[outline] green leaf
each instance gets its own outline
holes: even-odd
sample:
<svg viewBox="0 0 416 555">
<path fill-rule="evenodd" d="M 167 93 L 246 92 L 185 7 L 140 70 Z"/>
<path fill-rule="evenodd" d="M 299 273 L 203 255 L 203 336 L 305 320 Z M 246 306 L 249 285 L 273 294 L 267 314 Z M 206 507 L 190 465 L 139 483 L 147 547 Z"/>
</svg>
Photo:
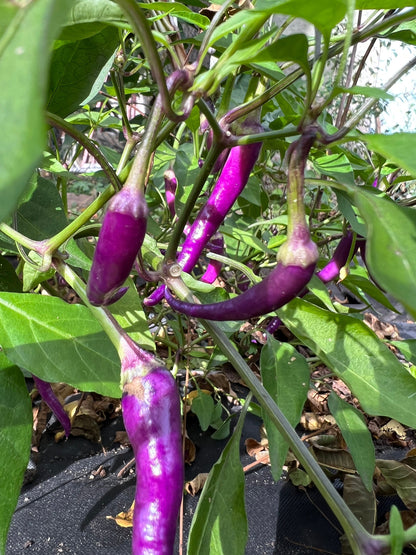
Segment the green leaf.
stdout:
<svg viewBox="0 0 416 555">
<path fill-rule="evenodd" d="M 283 38 L 282 38 L 259 50 L 256 55 L 246 61 L 248 63 L 257 63 L 273 61 L 273 62 L 284 61 L 295 61 L 306 73 L 310 72 L 308 60 L 308 42 L 307 37 L 303 34 L 294 34 Z"/>
<path fill-rule="evenodd" d="M 413 154 L 416 149 L 416 134 L 412 133 L 394 133 L 396 134 L 386 135 L 377 134 L 371 135 L 363 135 L 362 139 L 370 149 L 382 154 L 386 159 L 395 163 L 400 167 L 407 171 L 414 177 L 416 177 L 416 159 Z"/>
<path fill-rule="evenodd" d="M 318 28 L 324 35 L 328 35 L 332 29 L 346 16 L 347 2 L 343 0 L 277 0 L 258 0 L 256 3 L 256 10 L 263 10 L 272 13 L 277 13 L 284 14 L 304 19 L 310 22 Z"/>
<path fill-rule="evenodd" d="M 0 291 L 17 292 L 22 292 L 22 284 L 17 275 L 12 265 L 5 257 L 0 255 Z"/>
<path fill-rule="evenodd" d="M 400 555 L 403 553 L 404 541 L 404 533 L 403 522 L 399 511 L 397 507 L 393 505 L 390 511 L 389 525 L 390 537 L 390 555 Z"/>
<path fill-rule="evenodd" d="M 21 370 L 8 361 L 4 353 L 0 353 L 0 420 L 1 424 L 0 439 L 0 464 L 1 468 L 0 477 L 0 554 L 5 553 L 7 534 L 13 513 L 15 509 L 27 464 L 29 459 L 32 431 L 32 408 L 25 381 Z"/>
<path fill-rule="evenodd" d="M 301 299 L 294 299 L 283 308 L 278 310 L 278 314 L 285 324 L 299 339 L 319 356 L 351 390 L 358 399 L 364 411 L 371 415 L 389 416 L 408 426 L 416 427 L 416 415 L 414 397 L 416 393 L 416 381 L 407 371 L 392 352 L 382 343 L 368 326 L 356 318 L 346 315 L 336 314 L 317 307 Z"/>
<path fill-rule="evenodd" d="M 289 343 L 282 343 L 268 335 L 267 342 L 262 349 L 260 359 L 260 367 L 263 385 L 294 428 L 299 423 L 309 387 L 310 375 L 308 364 L 303 356 Z M 269 448 L 272 474 L 275 481 L 280 479 L 283 466 L 289 447 L 278 430 L 270 420 L 267 413 L 263 410 L 263 418 L 269 442 Z"/>
<path fill-rule="evenodd" d="M 413 20 L 404 23 L 392 31 L 388 31 L 383 37 L 392 40 L 396 40 L 407 43 L 407 44 L 416 45 L 416 22 Z"/>
<path fill-rule="evenodd" d="M 332 391 L 328 399 L 328 406 L 335 419 L 354 461 L 355 466 L 364 484 L 368 491 L 373 491 L 373 477 L 375 466 L 375 450 L 370 433 L 363 416 L 356 408 L 341 399 Z"/>
<path fill-rule="evenodd" d="M 51 62 L 50 84 L 47 107 L 48 111 L 52 112 L 62 117 L 69 115 L 94 96 L 102 86 L 106 78 L 114 56 L 115 50 L 119 42 L 118 30 L 109 26 L 93 36 L 77 41 L 62 41 L 54 51 Z"/>
<path fill-rule="evenodd" d="M 209 393 L 202 391 L 198 389 L 198 396 L 192 400 L 191 409 L 192 411 L 198 418 L 200 426 L 203 431 L 206 431 L 210 425 L 213 417 L 214 407 L 214 402 L 211 395 Z"/>
<path fill-rule="evenodd" d="M 54 235 L 63 229 L 67 224 L 67 220 L 61 198 L 54 183 L 37 175 L 34 180 L 35 186 L 31 196 L 27 201 L 20 205 L 17 211 L 17 228 L 20 233 L 35 240 L 42 240 Z"/>
<path fill-rule="evenodd" d="M 212 468 L 204 487 L 190 528 L 187 555 L 230 555 L 244 555 L 247 538 L 247 521 L 245 509 L 244 490 L 244 473 L 240 461 L 240 441 L 243 424 L 249 403 L 243 409 L 233 434 L 219 459 Z"/>
<path fill-rule="evenodd" d="M 366 262 L 370 271 L 381 287 L 394 296 L 411 314 L 416 315 L 416 282 L 414 278 L 416 274 L 416 211 L 411 208 L 400 206 L 389 200 L 359 189 L 355 195 L 357 205 L 365 221 L 367 229 Z"/>
<path fill-rule="evenodd" d="M 32 294 L 0 293 L 0 344 L 11 361 L 46 381 L 67 383 L 83 391 L 94 391 L 103 395 L 119 397 L 121 393 L 119 385 L 120 364 L 117 352 L 97 321 L 86 307 L 74 304 L 68 304 L 58 298 Z"/>
<path fill-rule="evenodd" d="M 394 96 L 388 93 L 382 89 L 375 87 L 354 86 L 350 88 L 344 87 L 336 87 L 334 90 L 334 96 L 338 94 L 345 93 L 356 95 L 361 95 L 365 97 L 382 99 L 387 100 L 394 100 Z"/>
<path fill-rule="evenodd" d="M 116 3 L 111 0 L 71 0 L 71 9 L 68 13 L 63 22 L 64 27 L 59 38 L 62 40 L 81 40 L 99 32 L 106 24 L 109 24 L 124 28 L 126 27 L 126 19 L 123 11 Z"/>
<path fill-rule="evenodd" d="M 41 158 L 46 139 L 46 128 L 43 111 L 45 102 L 51 46 L 60 29 L 60 23 L 65 16 L 71 3 L 67 0 L 62 0 L 58 3 L 54 0 L 37 0 L 21 8 L 15 13 L 0 41 L 0 74 L 2 78 L 0 101 L 0 112 L 2 116 L 2 131 L 0 139 L 0 192 L 2 200 L 0 206 L 0 221 L 4 220 L 14 209 L 37 163 Z"/>
<path fill-rule="evenodd" d="M 345 286 L 357 296 L 359 297 L 363 294 L 368 295 L 387 308 L 395 312 L 398 312 L 383 292 L 367 278 L 365 267 L 357 266 L 349 269 L 348 275 L 342 280 L 342 284 Z M 364 302 L 371 304 L 371 302 L 368 298 L 364 297 Z"/>
<path fill-rule="evenodd" d="M 416 339 L 408 339 L 410 340 L 394 341 L 389 342 L 396 346 L 401 352 L 408 361 L 416 365 Z"/>
<path fill-rule="evenodd" d="M 350 162 L 345 154 L 339 153 L 335 154 L 325 155 L 313 160 L 314 167 L 322 174 L 332 177 L 343 184 L 350 185 L 355 185 L 354 173 Z"/>
</svg>

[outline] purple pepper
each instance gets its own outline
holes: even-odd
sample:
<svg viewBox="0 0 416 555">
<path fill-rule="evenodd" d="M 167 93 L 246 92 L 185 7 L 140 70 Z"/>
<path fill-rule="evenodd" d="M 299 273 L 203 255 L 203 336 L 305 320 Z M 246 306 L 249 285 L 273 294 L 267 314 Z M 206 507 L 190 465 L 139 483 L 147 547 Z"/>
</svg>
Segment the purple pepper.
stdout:
<svg viewBox="0 0 416 555">
<path fill-rule="evenodd" d="M 185 272 L 191 272 L 198 260 L 204 248 L 209 240 L 219 228 L 235 201 L 243 190 L 260 153 L 262 142 L 238 146 L 232 148 L 219 177 L 206 203 L 202 208 L 194 222 L 183 244 L 182 249 L 178 256 L 177 261 Z M 160 285 L 148 298 L 143 301 L 146 306 L 153 306 L 162 300 L 165 290 L 165 285 Z M 246 130 L 253 133 L 262 131 L 260 124 L 247 124 Z"/>
<path fill-rule="evenodd" d="M 234 298 L 226 301 L 202 305 L 181 301 L 174 298 L 167 288 L 165 298 L 172 308 L 187 315 L 208 320 L 224 321 L 233 320 L 245 320 L 266 314 L 275 310 L 286 304 L 300 293 L 311 279 L 315 269 L 315 262 L 304 268 L 300 266 L 292 265 L 286 266 L 279 262 L 275 269 L 261 282 L 250 288 L 245 292 Z"/>
<path fill-rule="evenodd" d="M 164 175 L 165 191 L 166 201 L 172 218 L 176 215 L 175 209 L 175 197 L 177 186 L 177 179 L 173 170 L 171 169 L 165 171 Z"/>
<path fill-rule="evenodd" d="M 348 231 L 346 235 L 341 239 L 335 250 L 331 259 L 317 274 L 320 280 L 324 283 L 331 281 L 337 277 L 341 269 L 346 263 L 351 249 L 353 238 L 353 231 Z M 358 243 L 356 241 L 354 252 L 355 253 L 358 247 Z"/>
<path fill-rule="evenodd" d="M 112 304 L 122 296 L 128 289 L 121 287 L 129 275 L 135 260 L 139 252 L 145 237 L 148 209 L 143 192 L 130 188 L 125 187 L 110 200 L 100 232 L 87 285 L 87 295 L 90 303 L 95 306 Z"/>
<path fill-rule="evenodd" d="M 63 408 L 61 404 L 54 393 L 50 383 L 43 380 L 33 375 L 32 375 L 36 387 L 43 400 L 49 407 L 52 411 L 59 422 L 62 426 L 66 437 L 70 436 L 71 428 L 71 423 L 68 415 Z"/>
<path fill-rule="evenodd" d="M 207 266 L 205 271 L 201 278 L 201 281 L 207 283 L 212 284 L 218 277 L 221 271 L 222 266 L 221 262 L 217 260 L 211 259 Z M 218 231 L 211 239 L 207 245 L 207 249 L 211 252 L 217 254 L 224 255 L 224 239 L 222 235 Z"/>
<path fill-rule="evenodd" d="M 301 293 L 311 278 L 314 272 L 318 255 L 317 247 L 310 238 L 309 229 L 299 226 L 281 249 L 279 262 L 275 268 L 260 282 L 234 298 L 223 302 L 207 304 L 203 305 L 181 301 L 174 298 L 167 288 L 164 296 L 172 308 L 187 315 L 209 320 L 225 321 L 232 320 L 244 320 L 263 315 L 276 310 L 286 304 Z"/>
<path fill-rule="evenodd" d="M 182 440 L 179 396 L 175 381 L 167 369 L 158 366 L 143 376 L 135 376 L 123 386 L 122 408 L 125 427 L 134 452 L 136 463 L 136 490 L 133 520 L 133 530 L 132 551 L 134 555 L 172 555 L 178 516 L 182 498 L 184 469 L 182 451 Z"/>
</svg>

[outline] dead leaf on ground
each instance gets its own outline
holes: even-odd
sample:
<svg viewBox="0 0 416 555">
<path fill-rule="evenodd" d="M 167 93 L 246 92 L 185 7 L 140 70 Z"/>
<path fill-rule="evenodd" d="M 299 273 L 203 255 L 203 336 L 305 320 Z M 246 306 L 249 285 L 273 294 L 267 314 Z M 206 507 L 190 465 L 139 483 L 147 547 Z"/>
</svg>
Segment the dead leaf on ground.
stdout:
<svg viewBox="0 0 416 555">
<path fill-rule="evenodd" d="M 387 339 L 397 340 L 401 339 L 397 328 L 395 325 L 388 323 L 383 322 L 379 320 L 376 316 L 370 313 L 364 313 L 364 323 L 373 330 L 380 339 Z"/>
<path fill-rule="evenodd" d="M 185 438 L 185 447 L 184 460 L 186 464 L 190 464 L 195 461 L 196 455 L 196 449 L 195 445 L 191 439 L 186 435 Z"/>
<path fill-rule="evenodd" d="M 115 517 L 111 516 L 106 516 L 107 519 L 114 520 L 118 526 L 126 528 L 128 527 L 132 527 L 133 525 L 133 518 L 134 506 L 135 504 L 133 500 L 133 503 L 130 508 L 126 512 L 122 512 L 118 513 Z"/>
<path fill-rule="evenodd" d="M 185 483 L 185 491 L 191 495 L 194 496 L 200 491 L 202 490 L 206 482 L 209 475 L 209 473 L 199 473 L 194 479 Z"/>
</svg>

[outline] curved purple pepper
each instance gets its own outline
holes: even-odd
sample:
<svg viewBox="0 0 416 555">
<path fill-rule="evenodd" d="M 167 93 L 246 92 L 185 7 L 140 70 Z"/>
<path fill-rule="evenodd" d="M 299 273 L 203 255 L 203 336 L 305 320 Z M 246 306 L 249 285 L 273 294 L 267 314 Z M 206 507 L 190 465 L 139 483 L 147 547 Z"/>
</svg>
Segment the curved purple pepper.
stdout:
<svg viewBox="0 0 416 555">
<path fill-rule="evenodd" d="M 233 320 L 245 320 L 266 314 L 275 310 L 286 304 L 300 293 L 311 279 L 315 269 L 315 262 L 304 268 L 300 266 L 292 265 L 286 266 L 279 262 L 274 270 L 260 282 L 235 298 L 221 302 L 202 305 L 181 301 L 174 298 L 168 289 L 166 288 L 165 297 L 170 306 L 177 311 L 187 315 L 208 320 L 224 321 Z"/>
<path fill-rule="evenodd" d="M 35 385 L 44 402 L 48 405 L 63 428 L 66 437 L 70 436 L 71 428 L 71 423 L 68 415 L 63 408 L 61 404 L 54 393 L 50 383 L 43 380 L 33 375 L 32 375 Z"/>
<path fill-rule="evenodd" d="M 338 277 L 341 269 L 347 263 L 353 240 L 354 235 L 352 231 L 348 231 L 346 235 L 342 237 L 335 250 L 330 260 L 316 275 L 323 283 L 327 283 Z M 277 331 L 282 322 L 278 317 L 273 317 L 267 326 L 266 331 L 271 334 L 271 335 Z M 353 256 L 361 246 L 363 241 L 362 239 L 357 239 L 354 247 Z M 304 291 L 300 296 L 304 296 L 308 291 Z"/>
<path fill-rule="evenodd" d="M 353 240 L 353 231 L 348 231 L 346 235 L 341 239 L 335 250 L 331 259 L 317 274 L 318 278 L 324 283 L 331 281 L 338 276 L 341 269 L 346 263 L 350 252 Z M 358 241 L 355 244 L 354 255 L 358 247 Z"/>
<path fill-rule="evenodd" d="M 187 315 L 209 320 L 223 321 L 234 320 L 245 320 L 272 312 L 283 306 L 302 292 L 311 278 L 314 272 L 318 255 L 317 247 L 310 238 L 308 229 L 301 227 L 295 229 L 291 237 L 281 248 L 280 259 L 276 267 L 260 282 L 234 298 L 223 302 L 207 304 L 203 305 L 181 301 L 174 298 L 167 288 L 165 298 L 172 308 Z"/>
<path fill-rule="evenodd" d="M 140 250 L 145 236 L 148 212 L 148 208 L 143 193 L 134 189 L 125 187 L 110 200 L 100 232 L 87 285 L 87 295 L 90 303 L 95 306 L 112 304 L 120 298 L 128 289 L 121 287 L 129 275 L 135 260 Z"/>
<path fill-rule="evenodd" d="M 192 271 L 207 243 L 221 225 L 230 209 L 244 188 L 260 153 L 262 143 L 253 143 L 253 144 L 237 146 L 232 148 L 219 177 L 206 203 L 202 208 L 191 227 L 178 256 L 177 261 L 185 272 Z M 160 285 L 150 296 L 142 301 L 147 306 L 153 306 L 162 300 L 165 290 L 165 285 Z M 262 132 L 262 127 L 258 124 L 247 124 L 247 132 Z"/>
<path fill-rule="evenodd" d="M 182 498 L 184 469 L 182 451 L 180 402 L 175 380 L 167 369 L 161 367 L 151 370 L 146 376 L 136 376 L 123 386 L 122 408 L 125 427 L 134 452 L 136 463 L 136 490 L 133 520 L 133 531 L 132 552 L 136 555 L 172 555 L 173 551 L 177 521 Z"/>
<path fill-rule="evenodd" d="M 207 283 L 212 284 L 218 277 L 221 271 L 222 266 L 221 262 L 217 260 L 211 259 L 207 266 L 205 271 L 201 278 L 201 281 Z M 211 239 L 207 245 L 207 249 L 211 252 L 217 254 L 224 255 L 224 239 L 222 235 L 218 231 Z"/>
</svg>

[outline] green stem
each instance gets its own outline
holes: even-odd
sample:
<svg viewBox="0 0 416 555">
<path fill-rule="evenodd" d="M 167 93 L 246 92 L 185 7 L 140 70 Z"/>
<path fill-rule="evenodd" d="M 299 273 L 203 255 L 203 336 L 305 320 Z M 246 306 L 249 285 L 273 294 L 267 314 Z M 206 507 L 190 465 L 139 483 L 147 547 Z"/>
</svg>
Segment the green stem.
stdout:
<svg viewBox="0 0 416 555">
<path fill-rule="evenodd" d="M 375 98 L 370 99 L 359 108 L 354 115 L 340 130 L 331 136 L 328 137 L 329 141 L 327 144 L 340 140 L 355 127 L 367 112 L 378 103 L 379 99 Z M 384 90 L 387 91 L 404 75 L 412 68 L 416 65 L 416 57 L 415 57 L 402 67 L 385 85 Z"/>
<path fill-rule="evenodd" d="M 114 194 L 114 188 L 110 185 L 101 193 L 99 197 L 92 202 L 87 208 L 61 231 L 51 238 L 44 241 L 47 245 L 47 250 L 52 253 L 56 251 L 62 244 L 79 231 L 79 229 L 91 219 L 104 205 Z"/>
<path fill-rule="evenodd" d="M 49 125 L 59 128 L 72 137 L 89 152 L 100 165 L 107 176 L 115 191 L 120 190 L 121 188 L 121 184 L 114 170 L 98 147 L 89 139 L 81 132 L 62 118 L 49 112 L 46 112 L 46 118 Z"/>
<path fill-rule="evenodd" d="M 213 18 L 208 28 L 205 33 L 204 37 L 200 46 L 197 60 L 196 73 L 200 71 L 205 57 L 208 51 L 212 37 L 212 36 L 218 25 L 222 20 L 230 6 L 233 4 L 234 0 L 227 0 L 216 13 Z"/>
<path fill-rule="evenodd" d="M 347 21 L 346 36 L 343 43 L 343 49 L 339 67 L 333 85 L 333 89 L 339 86 L 341 82 L 347 63 L 349 55 L 349 49 L 351 45 L 354 23 L 355 4 L 355 0 L 348 0 L 347 17 Z"/>
<path fill-rule="evenodd" d="M 176 254 L 183 230 L 191 214 L 193 208 L 199 196 L 206 181 L 215 162 L 224 147 L 215 141 L 213 145 L 209 151 L 207 156 L 195 182 L 185 205 L 172 231 L 172 235 L 167 248 L 165 256 L 165 261 L 170 262 L 176 260 Z"/>
<path fill-rule="evenodd" d="M 303 69 L 297 69 L 285 77 L 267 90 L 262 95 L 251 101 L 240 105 L 229 112 L 224 119 L 224 124 L 229 124 L 241 117 L 260 107 L 281 92 L 287 88 L 303 75 Z M 361 42 L 386 30 L 392 26 L 416 18 L 416 7 L 412 9 L 392 16 L 384 19 L 380 22 L 360 31 L 355 32 L 351 38 L 351 44 L 355 44 Z M 321 59 L 324 55 L 329 59 L 341 53 L 343 49 L 343 40 L 322 54 Z"/>
<path fill-rule="evenodd" d="M 288 177 L 287 195 L 288 211 L 288 221 L 287 234 L 289 239 L 300 228 L 304 229 L 307 227 L 304 203 L 304 174 L 308 154 L 315 140 L 317 133 L 317 129 L 312 126 L 307 128 L 300 138 L 288 148 L 288 154 L 289 158 Z"/>
<path fill-rule="evenodd" d="M 352 513 L 342 498 L 338 493 L 317 462 L 312 456 L 307 448 L 269 394 L 231 343 L 226 335 L 215 323 L 201 320 L 202 323 L 222 352 L 232 364 L 242 379 L 248 386 L 262 407 L 290 447 L 307 472 L 326 501 L 343 528 L 356 555 L 362 555 L 360 546 L 371 537 L 361 524 Z M 171 279 L 168 286 L 173 289 L 176 295 L 183 300 L 195 301 L 181 280 Z"/>
<path fill-rule="evenodd" d="M 13 240 L 17 243 L 21 245 L 42 255 L 45 251 L 45 245 L 44 241 L 37 241 L 30 239 L 13 228 L 5 223 L 0 223 L 0 231 L 5 235 Z"/>
<path fill-rule="evenodd" d="M 115 90 L 118 102 L 119 108 L 121 112 L 122 120 L 126 131 L 127 139 L 128 140 L 133 136 L 133 132 L 131 128 L 130 123 L 127 116 L 125 98 L 124 90 L 122 86 L 120 74 L 119 72 L 114 70 L 110 70 L 110 74 L 111 80 Z"/>
<path fill-rule="evenodd" d="M 157 47 L 152 34 L 151 29 L 143 12 L 137 4 L 135 0 L 116 0 L 125 12 L 131 23 L 134 30 L 140 38 L 142 48 L 151 70 L 153 77 L 157 84 L 162 105 L 163 111 L 168 118 L 177 122 L 184 120 L 183 114 L 178 114 L 173 111 L 171 104 L 170 95 L 165 78 L 161 61 L 157 51 Z"/>
</svg>

